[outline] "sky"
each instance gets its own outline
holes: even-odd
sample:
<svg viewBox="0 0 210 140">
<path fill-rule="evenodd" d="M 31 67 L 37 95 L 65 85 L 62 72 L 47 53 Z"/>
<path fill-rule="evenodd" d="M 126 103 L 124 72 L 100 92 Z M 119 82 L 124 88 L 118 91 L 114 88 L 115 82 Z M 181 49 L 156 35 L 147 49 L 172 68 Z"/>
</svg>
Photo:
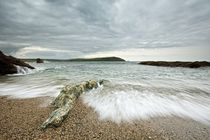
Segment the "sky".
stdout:
<svg viewBox="0 0 210 140">
<path fill-rule="evenodd" d="M 82 58 L 113 56 L 120 57 L 130 61 L 157 60 L 167 60 L 171 61 L 176 60 L 190 61 L 199 60 L 210 60 L 210 0 L 118 0 L 0 0 L 0 50 L 7 54 L 13 55 L 20 58 L 38 58 L 59 59 Z"/>
</svg>

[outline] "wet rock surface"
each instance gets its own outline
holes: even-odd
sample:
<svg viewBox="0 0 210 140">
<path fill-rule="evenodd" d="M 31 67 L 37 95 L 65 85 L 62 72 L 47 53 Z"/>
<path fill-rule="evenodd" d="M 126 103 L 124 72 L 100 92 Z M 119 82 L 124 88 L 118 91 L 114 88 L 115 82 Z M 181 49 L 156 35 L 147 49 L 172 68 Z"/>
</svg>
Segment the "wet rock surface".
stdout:
<svg viewBox="0 0 210 140">
<path fill-rule="evenodd" d="M 172 67 L 182 67 L 193 68 L 197 68 L 210 66 L 210 62 L 204 61 L 187 62 L 175 61 L 175 62 L 159 61 L 142 61 L 144 62 L 140 62 L 139 64 L 146 65 L 157 66 Z"/>
<path fill-rule="evenodd" d="M 36 61 L 36 63 L 44 63 L 44 60 L 43 60 L 39 58 L 37 58 Z"/>
<path fill-rule="evenodd" d="M 62 121 L 67 117 L 69 113 L 72 109 L 75 103 L 75 102 L 82 93 L 84 92 L 98 87 L 98 83 L 97 81 L 92 80 L 88 80 L 90 81 L 87 81 L 77 85 L 68 85 L 63 88 L 57 98 L 53 101 L 52 105 L 57 108 L 57 109 L 52 112 L 47 120 L 42 124 L 40 128 L 43 129 L 47 128 L 49 126 L 56 126 L 56 127 L 61 125 Z M 101 82 L 99 82 L 99 83 L 103 83 Z"/>
<path fill-rule="evenodd" d="M 7 56 L 0 51 L 0 75 L 13 74 L 18 72 L 16 65 L 17 66 L 26 67 L 32 69 L 36 69 L 33 67 L 21 60 L 12 56 Z"/>
</svg>

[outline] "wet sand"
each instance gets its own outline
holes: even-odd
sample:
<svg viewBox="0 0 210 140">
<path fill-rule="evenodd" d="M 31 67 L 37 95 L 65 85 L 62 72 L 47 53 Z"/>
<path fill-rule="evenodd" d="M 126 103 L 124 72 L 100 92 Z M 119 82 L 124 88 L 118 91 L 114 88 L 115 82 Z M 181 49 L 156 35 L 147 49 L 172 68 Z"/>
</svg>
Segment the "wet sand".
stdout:
<svg viewBox="0 0 210 140">
<path fill-rule="evenodd" d="M 196 122 L 192 120 L 184 119 L 176 117 L 159 117 L 148 120 L 133 122 L 132 124 L 126 123 L 118 124 L 108 121 L 99 121 L 97 114 L 93 110 L 82 103 L 81 98 L 76 102 L 75 106 L 68 117 L 63 123 L 61 127 L 55 128 L 49 128 L 43 131 L 38 129 L 42 122 L 46 120 L 46 119 L 53 109 L 51 106 L 47 106 L 51 100 L 49 97 L 28 99 L 9 99 L 6 97 L 0 97 L 0 139 L 4 140 L 5 139 L 115 139 L 119 140 L 123 139 L 135 139 L 139 140 L 154 139 L 160 140 L 165 139 L 197 139 L 206 140 L 210 139 L 210 126 Z"/>
</svg>

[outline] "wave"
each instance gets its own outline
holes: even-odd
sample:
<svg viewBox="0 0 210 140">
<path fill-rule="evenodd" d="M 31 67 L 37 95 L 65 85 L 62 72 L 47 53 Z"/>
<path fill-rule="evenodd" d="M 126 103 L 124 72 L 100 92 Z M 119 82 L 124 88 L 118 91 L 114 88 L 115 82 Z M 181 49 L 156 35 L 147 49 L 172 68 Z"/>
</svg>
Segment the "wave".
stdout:
<svg viewBox="0 0 210 140">
<path fill-rule="evenodd" d="M 162 88 L 157 88 L 155 91 L 155 88 L 142 86 L 132 85 L 117 85 L 112 83 L 108 83 L 100 88 L 91 91 L 82 95 L 82 99 L 84 103 L 93 108 L 99 115 L 101 120 L 109 120 L 113 121 L 117 123 L 124 122 L 131 122 L 135 120 L 139 120 L 146 119 L 153 117 L 162 116 L 171 116 L 175 115 L 184 118 L 189 118 L 202 123 L 210 125 L 210 99 L 209 95 L 204 94 L 200 90 L 201 94 L 192 94 L 194 93 L 189 94 L 185 91 L 172 89 Z"/>
<path fill-rule="evenodd" d="M 31 81 L 29 81 L 24 84 L 10 84 L 0 83 L 0 95 L 3 96 L 9 96 L 11 98 L 23 98 L 21 99 L 27 98 L 44 97 L 42 96 L 56 97 L 59 93 L 62 86 L 63 85 L 53 85 L 52 86 L 53 82 L 47 82 L 40 84 L 39 83 L 41 82 L 37 81 L 36 83 L 31 84 Z"/>
<path fill-rule="evenodd" d="M 15 74 L 9 74 L 9 76 L 15 76 L 26 75 L 33 74 L 38 72 L 51 71 L 63 69 L 66 67 L 64 66 L 50 67 L 51 68 L 47 67 L 39 67 L 41 66 L 34 68 L 36 69 L 32 69 L 25 67 L 15 65 L 17 69 L 17 73 Z"/>
<path fill-rule="evenodd" d="M 25 67 L 15 65 L 17 69 L 17 73 L 15 74 L 11 74 L 14 75 L 25 75 L 34 73 L 38 70 L 36 69 L 32 69 Z"/>
<path fill-rule="evenodd" d="M 65 69 L 67 67 L 65 66 L 57 66 L 53 67 L 45 68 L 44 70 L 50 71 L 53 70 L 51 71 L 56 70 Z"/>
</svg>

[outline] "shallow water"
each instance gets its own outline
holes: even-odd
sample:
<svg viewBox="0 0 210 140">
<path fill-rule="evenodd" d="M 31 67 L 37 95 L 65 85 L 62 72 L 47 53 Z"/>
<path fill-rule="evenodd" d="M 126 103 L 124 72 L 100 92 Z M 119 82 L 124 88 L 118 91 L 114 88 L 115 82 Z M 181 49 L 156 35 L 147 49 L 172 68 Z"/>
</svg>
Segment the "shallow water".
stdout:
<svg viewBox="0 0 210 140">
<path fill-rule="evenodd" d="M 99 115 L 100 119 L 111 120 L 117 123 L 124 121 L 133 121 L 141 119 L 147 119 L 151 117 L 173 115 L 185 118 L 190 118 L 208 125 L 210 125 L 210 67 L 196 69 L 182 68 L 175 68 L 159 67 L 139 65 L 134 62 L 50 62 L 42 64 L 30 63 L 37 68 L 34 70 L 19 70 L 20 73 L 15 75 L 1 76 L 0 79 L 0 95 L 7 95 L 16 98 L 27 98 L 45 96 L 50 96 L 54 97 L 58 95 L 61 88 L 67 84 L 80 83 L 80 82 L 92 79 L 98 80 L 103 79 L 107 80 L 104 85 L 99 88 L 83 94 L 81 98 L 85 103 L 93 108 Z"/>
</svg>

